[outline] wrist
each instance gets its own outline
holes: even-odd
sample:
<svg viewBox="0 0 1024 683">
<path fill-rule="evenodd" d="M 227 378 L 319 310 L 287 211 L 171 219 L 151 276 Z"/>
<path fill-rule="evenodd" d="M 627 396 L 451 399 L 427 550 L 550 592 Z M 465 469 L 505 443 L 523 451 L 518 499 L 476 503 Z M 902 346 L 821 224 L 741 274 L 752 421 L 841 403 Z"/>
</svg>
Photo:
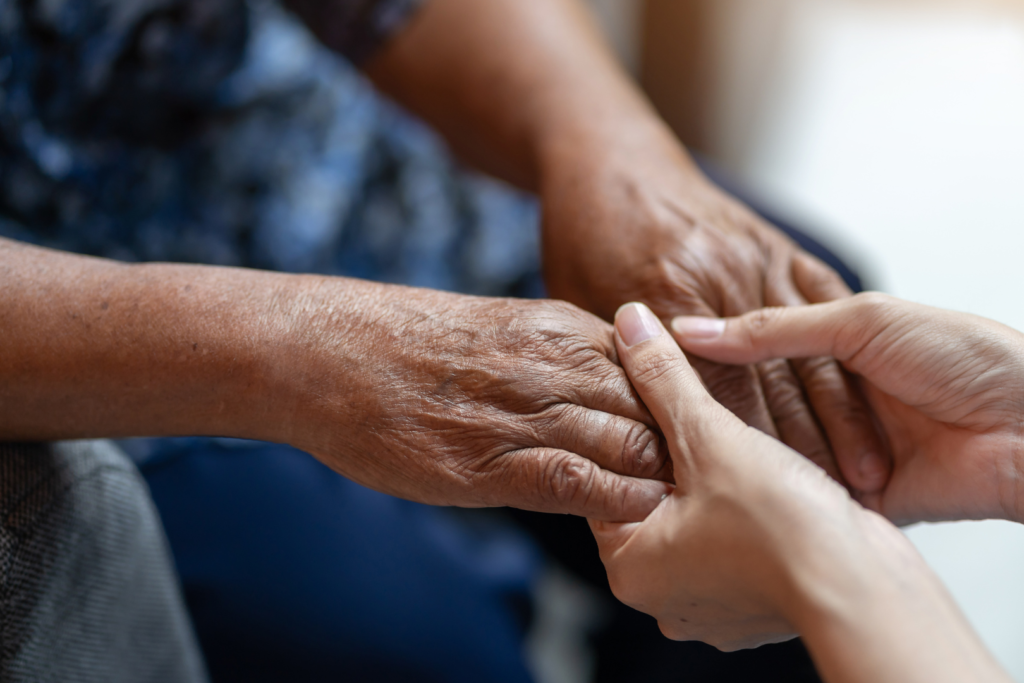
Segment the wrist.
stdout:
<svg viewBox="0 0 1024 683">
<path fill-rule="evenodd" d="M 790 553 L 787 559 L 787 573 L 791 593 L 788 602 L 790 609 L 786 616 L 804 632 L 804 627 L 827 620 L 841 620 L 871 604 L 881 601 L 909 576 L 915 576 L 928 571 L 923 561 L 905 536 L 887 520 L 850 502 L 848 514 L 841 524 L 834 525 L 828 536 L 812 539 L 802 553 Z"/>
<path fill-rule="evenodd" d="M 802 574 L 789 620 L 803 638 L 822 678 L 830 683 L 857 682 L 896 683 L 977 680 L 1008 680 L 976 635 L 943 585 L 900 531 L 874 513 L 864 513 L 860 533 L 853 536 L 844 551 L 822 571 Z"/>
<path fill-rule="evenodd" d="M 337 277 L 279 275 L 259 331 L 260 373 L 265 378 L 262 408 L 247 427 L 251 438 L 288 444 L 309 451 L 325 448 L 324 441 L 346 432 L 348 418 L 353 413 L 351 397 L 367 395 L 375 387 L 367 386 L 365 368 L 381 355 L 380 340 L 373 340 L 381 319 L 387 285 Z M 368 340 L 375 349 L 368 349 Z"/>
<path fill-rule="evenodd" d="M 668 177 L 682 176 L 688 180 L 702 177 L 699 169 L 674 134 L 644 100 L 601 108 L 601 113 L 584 117 L 573 115 L 566 120 L 554 115 L 547 117 L 544 127 L 534 134 L 539 188 L 542 194 L 561 185 L 566 180 L 574 180 L 582 175 L 592 176 L 596 173 L 606 175 Z"/>
</svg>

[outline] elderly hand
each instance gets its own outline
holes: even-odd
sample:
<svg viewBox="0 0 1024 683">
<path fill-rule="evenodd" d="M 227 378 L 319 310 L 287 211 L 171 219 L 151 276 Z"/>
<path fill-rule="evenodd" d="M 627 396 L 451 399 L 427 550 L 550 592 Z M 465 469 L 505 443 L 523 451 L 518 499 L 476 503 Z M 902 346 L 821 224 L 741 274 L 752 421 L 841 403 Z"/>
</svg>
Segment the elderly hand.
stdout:
<svg viewBox="0 0 1024 683">
<path fill-rule="evenodd" d="M 845 591 L 863 583 L 859 570 L 876 568 L 868 549 L 893 547 L 897 553 L 906 553 L 905 540 L 889 522 L 855 504 L 846 491 L 817 467 L 781 443 L 746 425 L 710 397 L 670 336 L 646 307 L 633 303 L 622 308 L 616 319 L 616 340 L 626 372 L 663 431 L 674 464 L 677 487 L 645 521 L 634 525 L 591 521 L 614 594 L 626 604 L 656 617 L 663 633 L 673 639 L 706 641 L 726 651 L 790 638 L 802 616 L 799 612 L 824 585 Z"/>
<path fill-rule="evenodd" d="M 430 504 L 470 507 L 504 506 L 622 521 L 644 519 L 668 489 L 671 473 L 652 419 L 633 391 L 617 360 L 610 325 L 570 305 L 558 302 L 478 298 L 432 291 L 322 278 L 318 289 L 309 294 L 312 330 L 294 341 L 290 365 L 281 374 L 294 389 L 295 430 L 283 439 L 311 453 L 345 476 L 379 491 Z M 361 289 L 358 306 L 347 305 L 352 287 Z M 340 281 L 349 289 L 335 290 Z"/>
<path fill-rule="evenodd" d="M 616 141 L 596 148 L 585 143 L 586 135 L 565 142 L 550 158 L 543 186 L 545 271 L 550 293 L 609 319 L 618 306 L 629 300 L 645 301 L 663 320 L 679 315 L 711 316 L 736 315 L 766 306 L 796 305 L 845 297 L 851 294 L 837 274 L 816 261 L 814 277 L 797 284 L 792 275 L 792 259 L 801 252 L 794 243 L 707 181 L 665 131 L 638 133 L 636 124 L 621 124 Z M 862 396 L 831 358 L 793 361 L 771 359 L 749 367 L 730 367 L 694 359 L 694 364 L 713 396 L 749 424 L 786 442 L 859 492 L 877 491 L 889 476 L 888 457 Z"/>
<path fill-rule="evenodd" d="M 927 520 L 1002 518 L 1021 520 L 1024 419 L 1024 335 L 995 322 L 967 314 L 949 312 L 872 293 L 833 303 L 790 309 L 768 309 L 725 321 L 681 319 L 674 323 L 678 340 L 689 352 L 721 362 L 746 363 L 777 357 L 834 356 L 851 372 L 863 377 L 866 392 L 890 442 L 894 461 L 892 477 L 881 492 L 861 497 L 863 503 L 899 523 Z"/>
</svg>

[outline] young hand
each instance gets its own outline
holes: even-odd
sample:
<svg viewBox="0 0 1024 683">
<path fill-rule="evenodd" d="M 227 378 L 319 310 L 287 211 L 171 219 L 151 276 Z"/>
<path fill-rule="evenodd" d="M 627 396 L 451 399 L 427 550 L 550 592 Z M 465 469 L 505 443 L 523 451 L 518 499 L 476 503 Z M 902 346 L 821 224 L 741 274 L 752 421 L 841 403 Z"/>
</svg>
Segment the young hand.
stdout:
<svg viewBox="0 0 1024 683">
<path fill-rule="evenodd" d="M 1021 500 L 1024 495 L 1022 437 L 1024 410 L 1024 335 L 995 322 L 971 315 L 940 310 L 873 293 L 835 302 L 805 307 L 764 309 L 737 318 L 717 321 L 681 317 L 674 322 L 675 335 L 687 352 L 720 362 L 747 364 L 765 359 L 831 355 L 863 380 L 863 387 L 889 439 L 893 460 L 893 476 L 879 493 L 860 496 L 861 502 L 898 522 L 993 518 L 1021 519 Z"/>
<path fill-rule="evenodd" d="M 676 640 L 702 640 L 727 651 L 791 638 L 803 599 L 824 585 L 870 585 L 859 575 L 862 569 L 870 576 L 873 548 L 891 545 L 899 550 L 906 541 L 890 523 L 860 507 L 825 471 L 782 443 L 745 424 L 718 403 L 706 391 L 679 348 L 649 309 L 639 303 L 622 307 L 616 319 L 616 340 L 620 358 L 629 378 L 662 429 L 671 454 L 677 487 L 645 521 L 628 525 L 591 521 L 613 592 L 623 602 L 657 618 L 663 634 Z"/>
</svg>

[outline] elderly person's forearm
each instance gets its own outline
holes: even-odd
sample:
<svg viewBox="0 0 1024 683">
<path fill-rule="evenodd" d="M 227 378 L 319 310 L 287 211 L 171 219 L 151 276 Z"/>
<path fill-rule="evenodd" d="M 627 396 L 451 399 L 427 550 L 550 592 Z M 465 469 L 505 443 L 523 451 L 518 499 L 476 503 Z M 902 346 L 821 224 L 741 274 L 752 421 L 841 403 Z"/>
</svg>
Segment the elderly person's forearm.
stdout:
<svg viewBox="0 0 1024 683">
<path fill-rule="evenodd" d="M 247 270 L 164 264 L 133 265 L 57 252 L 0 239 L 0 265 L 4 293 L 0 301 L 0 438 L 7 440 L 46 440 L 91 437 L 123 437 L 141 435 L 217 435 L 280 440 L 286 435 L 273 433 L 271 414 L 287 404 L 275 375 L 279 357 L 287 353 L 288 337 L 283 333 L 311 282 L 302 278 Z"/>
<path fill-rule="evenodd" d="M 340 473 L 374 489 L 426 503 L 472 507 L 506 505 L 615 520 L 642 520 L 664 495 L 671 474 L 650 417 L 617 364 L 609 325 L 565 303 L 474 297 L 332 277 L 284 275 L 242 269 L 163 264 L 129 265 L 31 247 L 0 240 L 0 349 L 0 440 L 45 440 L 90 437 L 215 435 L 285 442 L 313 454 Z"/>
<path fill-rule="evenodd" d="M 528 189 L 539 190 L 545 164 L 566 145 L 582 143 L 608 146 L 626 135 L 658 131 L 667 138 L 671 136 L 609 52 L 586 8 L 576 0 L 428 0 L 407 28 L 368 65 L 368 73 L 378 86 L 436 126 L 465 160 Z"/>
</svg>

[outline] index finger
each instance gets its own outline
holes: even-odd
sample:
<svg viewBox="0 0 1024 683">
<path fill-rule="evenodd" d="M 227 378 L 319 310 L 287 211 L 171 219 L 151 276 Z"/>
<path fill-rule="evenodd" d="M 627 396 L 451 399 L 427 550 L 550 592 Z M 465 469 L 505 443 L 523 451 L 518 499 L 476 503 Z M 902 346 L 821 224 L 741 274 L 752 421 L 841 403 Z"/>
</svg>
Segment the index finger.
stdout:
<svg viewBox="0 0 1024 683">
<path fill-rule="evenodd" d="M 876 316 L 860 314 L 866 309 L 878 309 L 877 300 L 885 295 L 870 293 L 826 303 L 761 309 L 728 319 L 713 319 L 683 316 L 675 318 L 671 327 L 679 344 L 687 350 L 712 360 L 739 365 L 771 358 L 805 358 L 827 355 L 846 362 L 889 323 Z"/>
</svg>

